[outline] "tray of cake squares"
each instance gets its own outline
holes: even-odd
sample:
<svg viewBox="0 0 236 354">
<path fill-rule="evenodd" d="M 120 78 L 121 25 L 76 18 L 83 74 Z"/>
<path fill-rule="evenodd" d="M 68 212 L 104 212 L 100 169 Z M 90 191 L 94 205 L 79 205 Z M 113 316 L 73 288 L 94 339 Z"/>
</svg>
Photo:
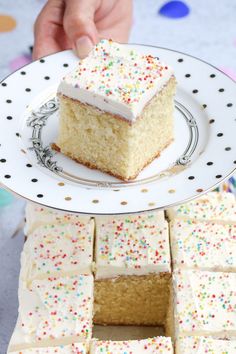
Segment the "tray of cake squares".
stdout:
<svg viewBox="0 0 236 354">
<path fill-rule="evenodd" d="M 65 51 L 42 58 L 20 69 L 1 82 L 0 181 L 6 188 L 28 200 L 25 213 L 25 240 L 21 256 L 18 297 L 19 301 L 18 318 L 8 348 L 8 354 L 140 354 L 217 354 L 236 354 L 236 202 L 233 193 L 210 191 L 234 173 L 236 165 L 235 115 L 236 93 L 235 83 L 219 70 L 201 60 L 186 54 L 163 48 L 132 44 L 119 44 L 109 40 L 100 40 L 86 59 L 78 60 L 71 51 Z"/>
</svg>

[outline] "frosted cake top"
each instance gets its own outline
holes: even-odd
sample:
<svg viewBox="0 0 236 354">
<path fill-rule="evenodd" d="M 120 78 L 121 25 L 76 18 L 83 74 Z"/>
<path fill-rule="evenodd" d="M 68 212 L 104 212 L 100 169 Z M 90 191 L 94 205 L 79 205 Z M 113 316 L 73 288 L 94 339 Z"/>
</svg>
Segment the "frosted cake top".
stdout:
<svg viewBox="0 0 236 354">
<path fill-rule="evenodd" d="M 156 57 L 139 53 L 127 45 L 118 44 L 110 40 L 101 40 L 93 49 L 87 58 L 80 60 L 75 69 L 64 77 L 59 86 L 58 92 L 68 97 L 96 107 L 103 111 L 118 115 L 132 122 L 139 116 L 145 106 L 157 92 L 161 90 L 173 74 L 173 69 L 165 64 L 160 62 Z"/>
</svg>

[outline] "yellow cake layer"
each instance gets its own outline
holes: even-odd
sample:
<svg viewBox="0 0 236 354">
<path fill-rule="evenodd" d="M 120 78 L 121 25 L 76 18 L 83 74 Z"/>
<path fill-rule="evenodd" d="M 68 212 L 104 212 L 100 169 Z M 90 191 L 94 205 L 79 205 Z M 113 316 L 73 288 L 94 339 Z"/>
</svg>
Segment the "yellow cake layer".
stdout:
<svg viewBox="0 0 236 354">
<path fill-rule="evenodd" d="M 114 325 L 147 325 L 151 326 L 160 325 L 165 325 L 168 312 L 170 293 L 170 287 L 171 275 L 167 273 L 161 274 L 153 274 L 142 276 L 123 276 L 116 278 L 99 280 L 95 281 L 94 300 L 94 317 L 93 321 L 95 324 Z"/>
<path fill-rule="evenodd" d="M 102 111 L 94 107 L 69 98 L 59 94 L 60 104 L 60 114 L 59 135 L 56 144 L 62 153 L 83 164 L 109 173 L 122 179 L 127 180 L 135 178 L 142 169 L 161 153 L 161 151 L 171 143 L 174 139 L 173 116 L 173 97 L 175 90 L 175 79 L 171 78 L 165 87 L 147 104 L 139 118 L 132 124 L 120 117 Z"/>
</svg>

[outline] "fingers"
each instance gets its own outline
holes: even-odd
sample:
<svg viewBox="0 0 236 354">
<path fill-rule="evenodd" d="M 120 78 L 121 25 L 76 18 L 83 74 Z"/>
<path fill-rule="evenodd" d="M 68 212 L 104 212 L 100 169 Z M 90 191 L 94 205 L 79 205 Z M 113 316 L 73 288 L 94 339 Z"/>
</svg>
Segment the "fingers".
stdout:
<svg viewBox="0 0 236 354">
<path fill-rule="evenodd" d="M 96 14 L 96 24 L 99 34 L 99 38 L 106 38 L 111 39 L 117 42 L 123 43 L 127 42 L 129 38 L 129 34 L 132 26 L 133 18 L 132 0 L 117 0 L 113 2 L 113 7 L 109 9 L 109 12 L 103 11 L 98 10 Z"/>
<path fill-rule="evenodd" d="M 98 35 L 94 20 L 95 13 L 100 4 L 101 0 L 66 0 L 66 6 L 65 13 L 63 21 L 65 31 L 68 37 L 72 43 L 73 48 L 75 49 L 79 57 L 82 58 L 86 57 L 93 47 L 98 41 Z"/>
<path fill-rule="evenodd" d="M 51 54 L 66 48 L 61 48 L 61 47 L 58 41 L 58 37 L 62 31 L 62 23 L 64 10 L 64 6 L 63 1 L 54 0 L 50 0 L 44 7 L 38 17 L 35 23 L 34 29 L 35 43 L 34 41 L 33 58 L 34 60 L 46 55 Z"/>
</svg>

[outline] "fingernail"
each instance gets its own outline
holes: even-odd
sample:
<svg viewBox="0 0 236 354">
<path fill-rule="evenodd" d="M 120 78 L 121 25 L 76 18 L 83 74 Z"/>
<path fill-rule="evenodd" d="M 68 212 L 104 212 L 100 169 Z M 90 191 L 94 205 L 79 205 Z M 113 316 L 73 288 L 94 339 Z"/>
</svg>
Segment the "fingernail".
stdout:
<svg viewBox="0 0 236 354">
<path fill-rule="evenodd" d="M 82 59 L 86 57 L 92 49 L 93 48 L 93 44 L 89 37 L 85 36 L 83 36 L 78 39 L 77 38 L 76 45 L 76 51 L 78 56 Z"/>
</svg>

